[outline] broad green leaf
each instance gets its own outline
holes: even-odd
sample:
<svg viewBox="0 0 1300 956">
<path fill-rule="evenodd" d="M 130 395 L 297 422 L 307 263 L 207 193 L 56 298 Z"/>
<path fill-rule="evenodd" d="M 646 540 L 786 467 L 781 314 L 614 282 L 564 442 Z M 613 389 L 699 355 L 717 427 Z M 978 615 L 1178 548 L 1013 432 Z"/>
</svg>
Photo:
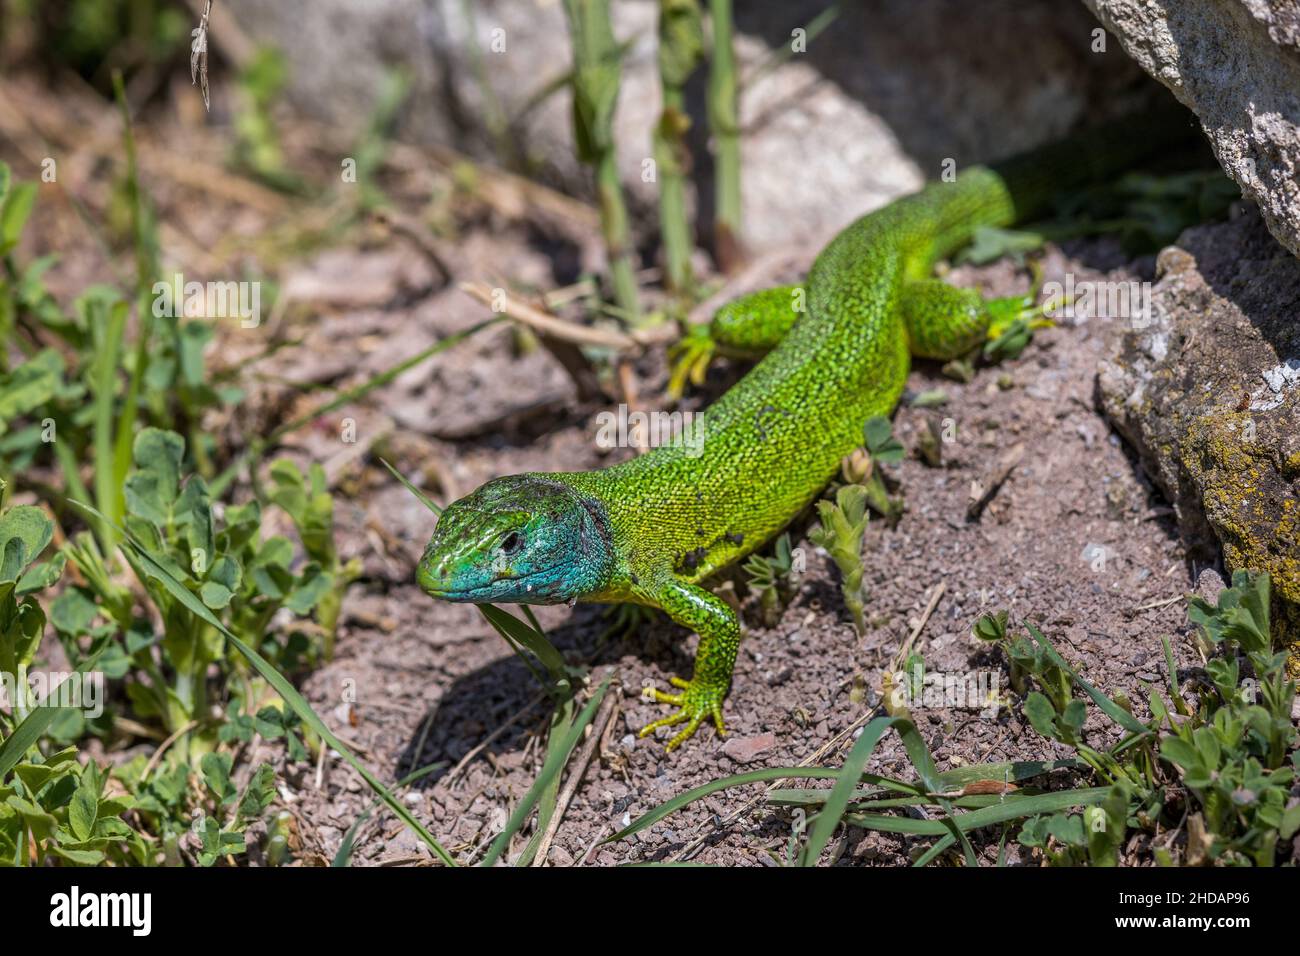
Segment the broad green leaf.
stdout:
<svg viewBox="0 0 1300 956">
<path fill-rule="evenodd" d="M 54 854 L 78 866 L 99 866 L 106 858 L 103 852 L 96 850 L 73 850 L 56 845 L 50 848 Z"/>
<path fill-rule="evenodd" d="M 902 444 L 895 439 L 892 432 L 892 424 L 887 417 L 877 416 L 868 420 L 864 427 L 864 439 L 866 447 L 874 460 L 882 462 L 899 461 L 905 456 L 905 450 Z"/>
<path fill-rule="evenodd" d="M 175 433 L 147 427 L 136 437 L 133 453 L 136 469 L 127 479 L 124 489 L 127 508 L 130 513 L 147 520 L 159 527 L 166 527 L 172 520 L 173 507 L 178 497 L 181 464 L 184 452 L 184 440 Z"/>
<path fill-rule="evenodd" d="M 96 794 L 84 786 L 77 789 L 69 806 L 69 824 L 74 834 L 79 842 L 84 842 L 90 839 L 93 834 L 97 817 L 98 799 Z"/>
<path fill-rule="evenodd" d="M 100 609 L 84 588 L 72 587 L 67 589 L 50 604 L 50 623 L 62 634 L 75 637 L 88 633 L 96 616 L 100 613 Z"/>
<path fill-rule="evenodd" d="M 207 607 L 216 610 L 223 609 L 228 606 L 234 596 L 234 592 L 222 584 L 212 581 L 207 581 L 202 584 L 199 591 L 201 599 Z"/>
<path fill-rule="evenodd" d="M 65 365 L 59 353 L 51 349 L 45 349 L 7 374 L 0 374 L 0 424 L 31 412 L 53 399 L 61 390 Z"/>
<path fill-rule="evenodd" d="M 261 655 L 232 632 L 151 553 L 146 551 L 135 541 L 128 537 L 123 544 L 176 599 L 198 617 L 216 629 L 238 650 L 302 720 L 360 774 L 365 781 L 393 812 L 416 833 L 445 864 L 455 866 L 454 859 L 412 814 L 409 809 L 390 792 L 328 727 L 287 679 Z M 86 504 L 79 504 L 83 509 L 102 520 L 104 516 Z M 0 780 L 4 766 L 0 762 Z"/>
<path fill-rule="evenodd" d="M 4 545 L 4 557 L 0 567 L 0 582 L 13 583 L 18 581 L 22 571 L 42 552 L 52 538 L 54 524 L 39 507 L 28 505 L 17 505 L 0 515 L 0 545 Z M 8 546 L 13 542 L 17 542 L 19 547 L 12 549 Z"/>
<path fill-rule="evenodd" d="M 230 777 L 233 763 L 232 754 L 211 752 L 204 755 L 199 763 L 205 784 L 223 806 L 233 802 L 239 794 Z"/>
<path fill-rule="evenodd" d="M 22 782 L 29 792 L 36 793 L 49 782 L 57 772 L 57 768 L 52 767 L 47 764 L 21 763 L 14 768 L 14 775 Z"/>
<path fill-rule="evenodd" d="M 321 570 L 318 566 L 313 564 L 305 570 L 297 585 L 285 598 L 285 606 L 296 614 L 307 615 L 325 595 L 329 593 L 333 586 L 333 577 Z"/>
<path fill-rule="evenodd" d="M 48 588 L 57 582 L 61 576 L 67 561 L 66 555 L 59 551 L 50 561 L 38 563 L 29 567 L 19 580 L 15 590 L 16 595 L 21 596 Z"/>
<path fill-rule="evenodd" d="M 195 475 L 188 480 L 176 503 L 175 511 L 177 523 L 184 527 L 186 540 L 191 553 L 191 570 L 196 578 L 203 578 L 215 564 L 214 532 L 211 499 L 202 477 Z"/>
<path fill-rule="evenodd" d="M 34 803 L 12 794 L 4 802 L 19 815 L 39 840 L 46 840 L 54 833 L 57 826 L 57 819 Z"/>
<path fill-rule="evenodd" d="M 237 814 L 237 821 L 239 825 L 259 818 L 275 797 L 275 773 L 271 765 L 263 763 L 254 772 L 239 803 Z"/>
<path fill-rule="evenodd" d="M 1053 739 L 1057 737 L 1057 731 L 1055 723 L 1056 713 L 1050 702 L 1044 695 L 1037 691 L 1033 691 L 1026 698 L 1022 707 L 1023 712 L 1033 728 L 1041 735 Z"/>
</svg>

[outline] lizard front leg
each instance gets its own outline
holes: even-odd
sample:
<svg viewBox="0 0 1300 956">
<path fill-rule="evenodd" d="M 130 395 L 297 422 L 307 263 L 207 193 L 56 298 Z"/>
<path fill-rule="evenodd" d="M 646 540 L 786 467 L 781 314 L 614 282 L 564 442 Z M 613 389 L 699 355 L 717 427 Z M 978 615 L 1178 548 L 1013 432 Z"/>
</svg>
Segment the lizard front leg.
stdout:
<svg viewBox="0 0 1300 956">
<path fill-rule="evenodd" d="M 669 397 L 680 399 L 688 379 L 697 386 L 702 384 L 708 367 L 716 353 L 732 357 L 757 359 L 777 347 L 805 311 L 806 289 L 801 285 L 789 285 L 760 290 L 731 301 L 719 308 L 709 323 L 692 325 L 685 336 L 671 348 L 669 357 L 675 363 L 668 386 Z"/>
<path fill-rule="evenodd" d="M 674 676 L 670 682 L 682 692 L 672 695 L 648 688 L 655 700 L 679 707 L 678 712 L 648 724 L 638 735 L 644 737 L 663 727 L 686 723 L 685 727 L 668 742 L 667 750 L 671 751 L 693 735 L 705 718 L 712 717 L 720 737 L 725 734 L 721 704 L 729 688 L 740 639 L 740 622 L 734 611 L 722 600 L 704 588 L 671 578 L 657 591 L 656 600 L 675 622 L 699 634 L 700 641 L 695 660 L 693 677 L 688 681 Z"/>
</svg>

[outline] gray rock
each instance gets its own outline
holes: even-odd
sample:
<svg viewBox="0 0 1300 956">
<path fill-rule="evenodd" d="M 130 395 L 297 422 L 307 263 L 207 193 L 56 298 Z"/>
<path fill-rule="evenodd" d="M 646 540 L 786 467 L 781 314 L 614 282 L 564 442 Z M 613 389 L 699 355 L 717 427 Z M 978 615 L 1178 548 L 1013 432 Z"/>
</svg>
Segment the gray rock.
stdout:
<svg viewBox="0 0 1300 956">
<path fill-rule="evenodd" d="M 1296 255 L 1300 255 L 1300 4 L 1295 0 L 1083 0 L 1145 70 L 1170 89 L 1181 102 L 1197 114 L 1224 169 L 1259 206 L 1272 234 Z"/>
<path fill-rule="evenodd" d="M 1112 323 L 1110 360 L 1103 363 L 1098 376 L 1099 401 L 1117 430 L 1136 448 L 1145 469 L 1174 505 L 1191 559 L 1207 564 L 1216 558 L 1220 544 L 1227 569 L 1247 568 L 1271 573 L 1282 635 L 1293 644 L 1293 664 L 1300 664 L 1300 384 L 1285 373 L 1300 356 L 1300 263 L 1272 240 L 1257 214 L 1250 212 L 1230 222 L 1191 228 L 1159 255 L 1150 321 Z"/>
<path fill-rule="evenodd" d="M 1219 596 L 1227 586 L 1222 577 L 1214 568 L 1204 568 L 1197 577 L 1195 588 L 1196 594 L 1203 600 L 1212 605 L 1217 604 Z"/>
<path fill-rule="evenodd" d="M 935 177 L 948 157 L 961 166 L 1000 157 L 1056 138 L 1079 122 L 1136 108 L 1153 89 L 1138 69 L 1120 50 L 1096 55 L 1091 48 L 1096 23 L 1083 7 L 1054 0 L 1006 0 L 984 5 L 960 0 L 883 0 L 870 4 L 842 4 L 841 16 L 802 53 L 791 53 L 792 31 L 811 22 L 826 6 L 824 0 L 792 0 L 736 5 L 736 45 L 741 77 L 742 183 L 745 240 L 754 252 L 803 244 L 815 247 L 848 222 Z M 560 188 L 590 197 L 590 174 L 576 162 L 570 133 L 569 96 L 564 89 L 534 104 L 535 94 L 568 71 L 569 47 L 561 3 L 525 0 L 231 0 L 227 4 L 247 35 L 285 50 L 291 66 L 291 91 L 298 107 L 357 129 L 369 114 L 386 70 L 399 64 L 411 72 L 414 84 L 402 135 L 442 142 L 501 163 L 514 159 Z M 616 37 L 629 42 L 615 128 L 624 179 L 643 224 L 653 224 L 657 187 L 642 181 L 642 162 L 651 155 L 650 133 L 661 108 L 656 64 L 658 0 L 623 0 L 613 5 Z M 711 182 L 701 70 L 689 92 L 697 176 L 707 193 Z M 773 52 L 791 55 L 773 67 Z"/>
</svg>

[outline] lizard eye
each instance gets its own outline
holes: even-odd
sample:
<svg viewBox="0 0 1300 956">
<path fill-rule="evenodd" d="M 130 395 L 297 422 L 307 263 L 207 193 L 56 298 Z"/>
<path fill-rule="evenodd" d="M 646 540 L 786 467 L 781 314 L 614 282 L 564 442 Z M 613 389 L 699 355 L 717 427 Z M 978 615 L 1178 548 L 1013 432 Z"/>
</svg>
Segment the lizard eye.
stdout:
<svg viewBox="0 0 1300 956">
<path fill-rule="evenodd" d="M 523 537 L 517 533 L 512 531 L 504 537 L 499 547 L 503 553 L 508 555 L 517 552 L 523 544 Z"/>
</svg>

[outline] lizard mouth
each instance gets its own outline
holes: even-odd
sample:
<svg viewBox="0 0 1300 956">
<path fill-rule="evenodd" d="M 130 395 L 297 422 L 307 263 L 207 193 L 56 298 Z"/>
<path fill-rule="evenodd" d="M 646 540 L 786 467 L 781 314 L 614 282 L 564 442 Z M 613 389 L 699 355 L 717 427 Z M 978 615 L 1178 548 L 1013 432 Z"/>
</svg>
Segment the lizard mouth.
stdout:
<svg viewBox="0 0 1300 956">
<path fill-rule="evenodd" d="M 512 578 L 498 578 L 490 583 L 469 588 L 454 588 L 441 586 L 431 579 L 421 570 L 419 574 L 419 584 L 426 594 L 437 599 L 465 603 L 475 603 L 503 599 L 501 592 L 497 588 L 503 583 L 507 583 L 516 589 L 522 588 L 525 594 L 532 590 L 529 583 L 562 567 L 562 562 Z"/>
</svg>

